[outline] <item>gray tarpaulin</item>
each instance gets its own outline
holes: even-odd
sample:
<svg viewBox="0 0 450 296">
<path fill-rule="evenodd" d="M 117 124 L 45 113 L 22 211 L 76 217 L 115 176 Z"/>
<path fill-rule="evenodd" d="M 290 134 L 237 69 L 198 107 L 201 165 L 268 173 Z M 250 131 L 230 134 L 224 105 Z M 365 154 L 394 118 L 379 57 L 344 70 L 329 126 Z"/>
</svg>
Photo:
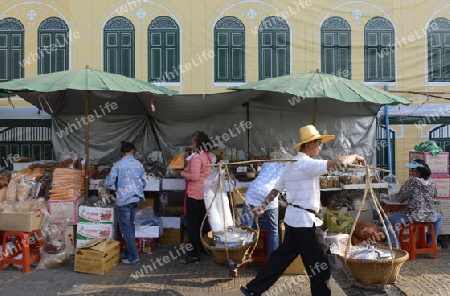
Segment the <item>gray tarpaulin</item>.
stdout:
<svg viewBox="0 0 450 296">
<path fill-rule="evenodd" d="M 308 99 L 295 103 L 290 95 L 256 91 L 239 91 L 226 93 L 207 95 L 152 96 L 157 112 L 150 112 L 150 100 L 149 95 L 119 96 L 112 94 L 104 95 L 104 101 L 117 102 L 119 109 L 93 121 L 90 125 L 90 149 L 92 155 L 101 159 L 101 163 L 111 163 L 119 157 L 120 140 L 135 141 L 138 151 L 145 155 L 155 150 L 161 150 L 167 162 L 182 146 L 189 146 L 190 136 L 197 130 L 202 130 L 215 140 L 219 139 L 228 147 L 247 151 L 247 132 L 250 132 L 250 154 L 268 154 L 279 146 L 280 140 L 285 148 L 291 148 L 299 139 L 299 127 L 311 123 L 314 106 L 314 99 Z M 345 103 L 338 100 L 318 98 L 316 125 L 321 133 L 335 134 L 337 138 L 325 145 L 320 156 L 327 159 L 344 153 L 362 153 L 370 163 L 375 163 L 375 153 L 376 129 L 375 118 L 380 106 L 372 103 Z M 56 153 L 65 149 L 84 152 L 84 128 L 74 129 L 69 135 L 61 137 L 57 134 L 60 130 L 66 128 L 69 123 L 76 123 L 80 116 L 76 116 L 82 109 L 82 93 L 79 101 L 72 108 L 60 107 L 58 115 L 53 117 L 53 142 Z M 249 119 L 252 127 L 243 129 L 241 122 L 247 122 L 247 109 L 242 105 L 249 100 Z M 100 106 L 91 104 L 91 111 Z"/>
</svg>

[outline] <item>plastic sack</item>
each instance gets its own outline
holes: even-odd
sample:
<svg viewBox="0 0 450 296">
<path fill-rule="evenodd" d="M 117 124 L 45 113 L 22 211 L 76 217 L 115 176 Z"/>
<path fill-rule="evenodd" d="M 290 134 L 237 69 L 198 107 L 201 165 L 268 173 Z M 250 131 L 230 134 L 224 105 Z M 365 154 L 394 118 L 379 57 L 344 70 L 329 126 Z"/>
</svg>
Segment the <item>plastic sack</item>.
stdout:
<svg viewBox="0 0 450 296">
<path fill-rule="evenodd" d="M 135 217 L 135 225 L 136 227 L 143 226 L 159 226 L 159 218 L 155 215 L 153 207 L 149 206 L 144 208 L 143 208 L 138 211 Z"/>
<path fill-rule="evenodd" d="M 61 252 L 56 254 L 52 254 L 48 253 L 41 248 L 40 253 L 40 260 L 38 266 L 35 268 L 41 270 L 46 269 L 57 268 L 62 267 L 71 262 L 71 256 L 69 251 L 68 250 L 64 250 Z"/>
<path fill-rule="evenodd" d="M 354 234 L 357 238 L 365 240 L 370 239 L 374 241 L 380 241 L 384 239 L 384 235 L 380 227 L 379 227 L 375 224 L 371 222 L 364 221 L 360 221 L 356 223 Z"/>
<path fill-rule="evenodd" d="M 6 195 L 6 200 L 11 201 L 16 201 L 17 195 L 16 196 L 17 190 L 17 188 L 15 180 L 17 179 L 16 174 L 13 174 L 7 188 Z"/>
<path fill-rule="evenodd" d="M 349 236 L 348 234 L 338 234 L 336 235 L 327 236 L 326 235 L 325 240 L 330 246 L 330 250 L 332 254 L 341 254 L 341 255 L 345 254 L 345 251 L 347 247 L 347 244 Z"/>
<path fill-rule="evenodd" d="M 4 188 L 0 188 L 0 201 L 5 201 L 7 198 L 7 187 L 2 187 Z"/>
<path fill-rule="evenodd" d="M 354 222 L 354 218 L 349 214 L 340 212 L 327 211 L 325 217 L 326 215 L 326 224 L 328 229 L 328 233 L 335 233 L 333 234 L 342 233 L 348 233 L 350 232 Z"/>
<path fill-rule="evenodd" d="M 55 254 L 63 252 L 65 249 L 65 230 L 66 224 L 48 224 L 43 231 L 45 233 L 43 251 L 50 254 Z"/>
<path fill-rule="evenodd" d="M 388 185 L 388 192 L 389 200 L 393 202 L 395 202 L 397 193 L 400 191 L 401 187 L 401 186 L 396 177 L 391 173 L 390 174 L 386 176 L 383 178 L 383 182 L 386 182 Z"/>
<path fill-rule="evenodd" d="M 22 178 L 20 179 L 15 181 L 17 189 L 16 190 L 16 196 L 18 201 L 23 201 L 28 198 L 32 197 L 33 190 L 36 184 L 35 180 L 31 180 L 26 178 Z"/>
<path fill-rule="evenodd" d="M 222 175 L 222 191 L 218 188 L 219 184 L 219 172 L 214 172 L 204 180 L 204 198 L 205 206 L 207 211 L 209 223 L 212 231 L 215 232 L 225 231 L 228 227 L 233 226 L 233 221 L 229 204 L 229 199 L 226 190 L 226 179 L 224 175 Z"/>
</svg>

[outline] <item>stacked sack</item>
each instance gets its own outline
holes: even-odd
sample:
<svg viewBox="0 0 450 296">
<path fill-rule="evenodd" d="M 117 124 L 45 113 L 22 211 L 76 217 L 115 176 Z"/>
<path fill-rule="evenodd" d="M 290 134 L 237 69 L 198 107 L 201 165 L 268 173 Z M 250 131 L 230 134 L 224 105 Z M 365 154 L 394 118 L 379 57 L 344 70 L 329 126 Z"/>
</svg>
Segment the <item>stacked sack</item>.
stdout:
<svg viewBox="0 0 450 296">
<path fill-rule="evenodd" d="M 53 173 L 52 188 L 50 191 L 50 200 L 66 200 L 77 199 L 80 195 L 84 193 L 84 183 L 85 181 L 83 172 L 81 170 L 66 168 L 56 168 Z"/>
<path fill-rule="evenodd" d="M 375 224 L 371 222 L 363 221 L 359 221 L 356 225 L 351 240 L 352 245 L 357 246 L 380 246 L 384 245 L 383 241 L 385 237 L 383 232 L 380 227 Z"/>
</svg>

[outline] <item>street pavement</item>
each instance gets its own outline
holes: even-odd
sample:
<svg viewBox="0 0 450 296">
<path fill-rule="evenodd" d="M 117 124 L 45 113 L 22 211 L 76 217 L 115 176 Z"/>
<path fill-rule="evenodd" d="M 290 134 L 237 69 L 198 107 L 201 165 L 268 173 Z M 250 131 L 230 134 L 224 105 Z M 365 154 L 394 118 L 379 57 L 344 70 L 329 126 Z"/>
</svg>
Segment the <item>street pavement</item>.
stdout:
<svg viewBox="0 0 450 296">
<path fill-rule="evenodd" d="M 163 266 L 153 265 L 157 258 L 162 258 L 174 250 L 174 246 L 164 245 L 158 245 L 152 254 L 141 254 L 141 265 L 133 266 L 120 264 L 103 276 L 78 273 L 73 271 L 73 263 L 60 268 L 45 270 L 33 270 L 25 275 L 15 267 L 11 266 L 0 272 L 0 295 L 46 296 L 51 295 L 119 295 L 123 296 L 132 295 L 148 296 L 153 295 L 190 295 L 194 296 L 209 295 L 237 296 L 242 295 L 239 291 L 239 286 L 244 285 L 256 275 L 261 265 L 254 264 L 245 269 L 239 269 L 239 277 L 230 279 L 226 268 L 215 263 L 211 256 L 202 256 L 200 263 L 184 265 L 180 264 L 178 259 L 172 260 Z M 415 261 L 408 261 L 403 266 L 396 285 L 390 285 L 383 291 L 378 287 L 364 287 L 354 284 L 342 270 L 332 271 L 332 278 L 331 282 L 332 294 L 337 296 L 346 295 L 376 295 L 439 296 L 450 295 L 450 251 L 446 249 L 439 251 L 439 258 L 435 260 L 424 255 Z M 310 295 L 309 288 L 309 282 L 306 275 L 284 275 L 265 295 Z M 141 277 L 136 277 L 136 272 L 142 272 Z M 157 269 L 150 270 L 150 266 L 157 267 Z M 147 271 L 142 267 L 147 264 Z"/>
</svg>

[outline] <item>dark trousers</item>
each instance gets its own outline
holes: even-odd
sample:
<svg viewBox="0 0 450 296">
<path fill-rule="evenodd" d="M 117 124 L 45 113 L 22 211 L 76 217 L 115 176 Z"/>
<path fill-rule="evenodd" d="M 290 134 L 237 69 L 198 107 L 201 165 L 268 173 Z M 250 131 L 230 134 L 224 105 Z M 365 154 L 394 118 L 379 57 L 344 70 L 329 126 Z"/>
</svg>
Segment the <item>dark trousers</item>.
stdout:
<svg viewBox="0 0 450 296">
<path fill-rule="evenodd" d="M 329 265 L 327 255 L 327 248 L 323 236 L 323 230 L 319 227 L 313 227 L 309 228 L 303 227 L 296 228 L 286 225 L 284 241 L 270 256 L 268 261 L 253 280 L 247 284 L 247 288 L 257 294 L 261 294 L 270 289 L 289 266 L 297 257 L 300 254 L 310 280 L 310 287 L 312 296 L 324 296 L 331 295 L 331 290 L 329 285 L 330 273 Z"/>
<path fill-rule="evenodd" d="M 188 255 L 195 258 L 199 257 L 199 249 L 204 249 L 200 239 L 200 230 L 201 224 L 206 214 L 206 209 L 205 205 L 204 200 L 198 200 L 188 197 L 186 199 L 186 218 L 188 233 L 188 243 L 192 245 L 192 250 L 187 252 Z M 210 229 L 208 219 L 206 219 L 202 232 L 202 237 L 211 230 Z"/>
</svg>

